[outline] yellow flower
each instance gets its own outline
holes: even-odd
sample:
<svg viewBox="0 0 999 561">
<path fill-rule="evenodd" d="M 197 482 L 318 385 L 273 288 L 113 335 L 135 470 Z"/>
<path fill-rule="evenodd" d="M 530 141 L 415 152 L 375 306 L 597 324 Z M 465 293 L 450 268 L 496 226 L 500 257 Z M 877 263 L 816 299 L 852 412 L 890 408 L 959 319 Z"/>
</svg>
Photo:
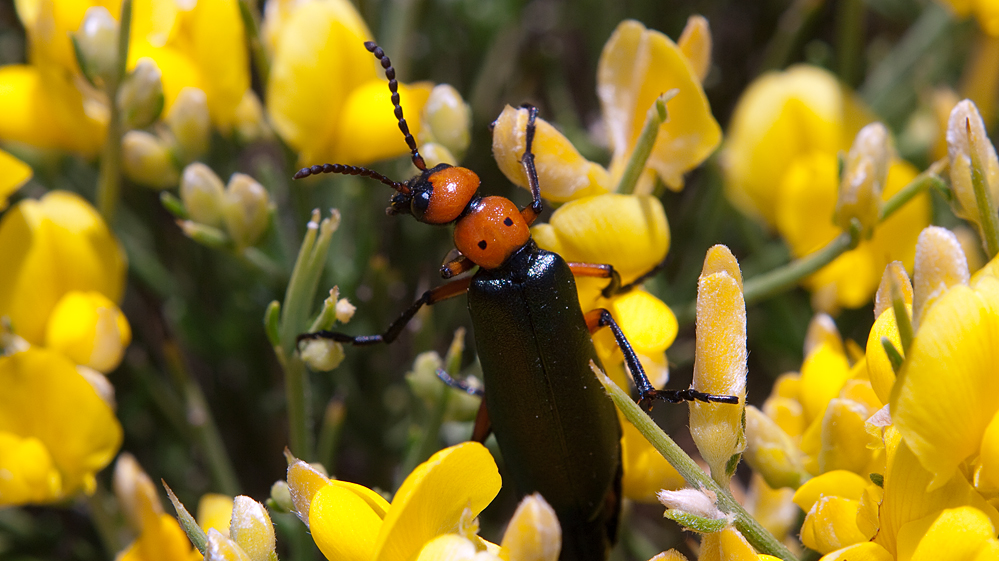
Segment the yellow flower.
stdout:
<svg viewBox="0 0 999 561">
<path fill-rule="evenodd" d="M 498 493 L 501 483 L 498 471 L 490 453 L 481 444 L 469 442 L 440 451 L 415 469 L 405 480 L 390 503 L 373 491 L 360 485 L 337 480 L 330 480 L 304 462 L 296 461 L 289 466 L 288 481 L 297 513 L 309 527 L 314 540 L 327 559 L 340 561 L 404 560 L 413 558 L 436 537 L 448 534 L 465 534 L 474 519 Z M 476 543 L 476 549 L 485 549 L 485 542 Z"/>
<path fill-rule="evenodd" d="M 124 289 L 126 262 L 122 249 L 94 208 L 77 195 L 55 190 L 39 200 L 23 200 L 6 213 L 0 222 L 0 262 L 4 263 L 6 274 L 0 276 L 0 315 L 9 317 L 16 333 L 32 344 L 43 344 L 52 312 L 63 297 L 72 291 L 97 292 L 112 302 L 120 301 Z M 51 329 L 58 330 L 66 327 L 55 325 Z M 119 335 L 126 331 L 119 324 Z"/>
<path fill-rule="evenodd" d="M 43 148 L 73 151 L 88 157 L 94 156 L 103 142 L 108 116 L 106 95 L 87 83 L 80 71 L 70 36 L 81 28 L 89 8 L 106 9 L 112 18 L 119 18 L 120 2 L 99 1 L 65 2 L 50 0 L 19 0 L 16 4 L 19 16 L 27 31 L 31 48 L 29 55 L 30 65 L 12 65 L 0 67 L 0 110 L 6 117 L 0 124 L 0 138 L 22 142 Z M 171 0 L 147 0 L 134 2 L 127 68 L 132 69 L 141 58 L 153 61 L 160 70 L 167 112 L 185 87 L 195 87 L 205 92 L 213 124 L 227 131 L 235 121 L 237 108 L 249 88 L 249 72 L 243 26 L 236 0 L 191 3 L 185 6 Z"/>
<path fill-rule="evenodd" d="M 826 245 L 843 231 L 833 222 L 839 190 L 837 154 L 849 149 L 861 127 L 872 120 L 867 110 L 826 71 L 808 66 L 796 66 L 784 72 L 765 74 L 746 89 L 734 113 L 723 157 L 727 196 L 741 210 L 777 230 L 789 245 L 795 258 L 805 256 Z M 876 288 L 885 265 L 892 260 L 900 260 L 911 268 L 914 242 L 919 232 L 929 222 L 930 209 L 928 196 L 920 195 L 875 228 L 873 237 L 810 277 L 806 282 L 820 309 L 833 310 L 841 306 L 856 307 L 868 301 Z M 885 201 L 915 177 L 916 171 L 906 163 L 896 162 L 891 166 L 881 196 Z M 815 216 L 829 218 L 816 221 Z"/>
<path fill-rule="evenodd" d="M 914 454 L 933 477 L 928 490 L 937 488 L 949 480 L 966 460 L 972 460 L 974 468 L 984 476 L 977 481 L 984 486 L 997 489 L 999 467 L 990 456 L 975 460 L 983 446 L 998 435 L 986 430 L 999 412 L 999 404 L 992 398 L 999 389 L 995 366 L 999 363 L 999 279 L 983 275 L 974 288 L 959 284 L 950 288 L 926 310 L 891 394 L 892 418 Z"/>
<path fill-rule="evenodd" d="M 0 505 L 7 505 L 52 502 L 71 495 L 77 491 L 92 492 L 95 485 L 94 474 L 108 464 L 117 452 L 122 440 L 122 429 L 109 405 L 77 370 L 73 363 L 58 353 L 43 348 L 34 347 L 6 356 L 0 356 L 0 451 Z"/>
<path fill-rule="evenodd" d="M 125 513 L 127 522 L 139 536 L 116 557 L 116 561 L 195 561 L 205 558 L 192 545 L 176 519 L 164 512 L 154 484 L 131 455 L 124 453 L 116 463 L 114 477 L 114 488 L 115 494 Z"/>
<path fill-rule="evenodd" d="M 656 176 L 672 189 L 679 190 L 683 185 L 683 174 L 696 167 L 714 151 L 721 139 L 720 128 L 712 115 L 700 82 L 705 51 L 710 52 L 710 40 L 706 30 L 706 20 L 693 16 L 679 46 L 658 31 L 646 29 L 641 23 L 631 20 L 620 23 L 604 47 L 597 70 L 597 91 L 601 101 L 603 118 L 613 155 L 608 169 L 583 158 L 563 135 L 542 119 L 537 119 L 537 130 L 533 145 L 542 194 L 546 199 L 561 202 L 616 190 L 650 109 L 661 94 L 675 88 L 679 91 L 668 103 L 668 120 L 662 124 L 636 190 L 641 193 L 648 193 Z M 525 129 L 527 111 L 506 107 L 493 126 L 493 152 L 499 167 L 512 182 L 526 189 L 527 179 L 519 160 L 526 146 Z M 698 66 L 686 57 L 684 47 L 697 52 Z"/>
<path fill-rule="evenodd" d="M 346 0 L 269 3 L 264 29 L 273 50 L 271 73 L 267 84 L 266 107 L 276 131 L 291 147 L 300 152 L 300 162 L 339 162 L 361 165 L 409 152 L 393 114 L 388 87 L 377 61 L 362 44 L 372 39 L 372 35 L 352 4 Z M 425 82 L 408 86 L 401 83 L 399 90 L 403 110 L 413 136 L 420 133 L 420 112 L 430 94 L 431 86 Z"/>
<path fill-rule="evenodd" d="M 32 169 L 27 165 L 5 151 L 0 150 L 0 211 L 4 210 L 8 205 L 8 197 L 30 179 L 32 175 Z"/>
</svg>

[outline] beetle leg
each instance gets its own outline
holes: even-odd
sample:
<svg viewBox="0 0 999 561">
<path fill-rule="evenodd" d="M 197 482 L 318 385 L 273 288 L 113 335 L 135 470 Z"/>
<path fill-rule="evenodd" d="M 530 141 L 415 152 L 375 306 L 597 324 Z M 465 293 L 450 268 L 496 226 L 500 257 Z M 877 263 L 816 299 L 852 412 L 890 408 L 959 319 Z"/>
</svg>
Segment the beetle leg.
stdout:
<svg viewBox="0 0 999 561">
<path fill-rule="evenodd" d="M 471 269 L 477 265 L 464 255 L 459 258 L 448 262 L 440 268 L 440 273 L 442 278 L 449 279 L 459 275 Z"/>
<path fill-rule="evenodd" d="M 436 374 L 438 378 L 450 387 L 461 391 L 480 398 L 484 397 L 484 391 L 480 388 L 474 387 L 470 385 L 464 380 L 460 380 L 453 377 L 444 370 L 442 369 L 437 369 Z"/>
<path fill-rule="evenodd" d="M 735 404 L 739 402 L 739 397 L 710 394 L 691 389 L 679 390 L 658 390 L 653 387 L 646 374 L 636 354 L 620 328 L 607 309 L 598 308 L 585 313 L 585 318 L 588 329 L 592 333 L 603 327 L 609 327 L 612 331 L 616 341 L 624 356 L 625 362 L 631 374 L 639 394 L 638 403 L 647 410 L 651 410 L 654 400 L 658 399 L 671 403 L 678 403 L 684 401 L 695 401 Z"/>
<path fill-rule="evenodd" d="M 466 292 L 472 280 L 470 277 L 450 282 L 427 291 L 395 320 L 384 333 L 373 335 L 352 336 L 345 334 L 326 330 L 302 334 L 297 337 L 296 343 L 310 339 L 331 339 L 338 342 L 361 346 L 383 343 L 391 343 L 397 338 L 408 323 L 424 305 L 432 305 L 440 301 L 457 296 Z"/>
<path fill-rule="evenodd" d="M 602 297 L 607 298 L 624 291 L 621 288 L 621 279 L 619 274 L 611 264 L 598 264 L 578 262 L 569 262 L 568 264 L 574 276 L 610 279 L 610 283 L 601 291 Z M 630 290 L 636 283 L 631 283 L 628 290 Z"/>
<path fill-rule="evenodd" d="M 528 179 L 528 183 L 532 194 L 532 205 L 522 208 L 521 213 L 528 225 L 532 224 L 542 212 L 543 205 L 540 193 L 540 185 L 534 161 L 535 157 L 532 150 L 532 146 L 536 128 L 535 124 L 538 109 L 531 104 L 524 104 L 520 107 L 528 110 L 528 121 L 526 127 L 526 142 L 525 151 L 521 161 Z"/>
<path fill-rule="evenodd" d="M 477 413 L 473 429 L 471 440 L 483 444 L 491 433 L 491 422 L 485 400 L 483 398 Z"/>
<path fill-rule="evenodd" d="M 610 282 L 600 293 L 605 298 L 609 298 L 615 295 L 625 293 L 630 291 L 662 270 L 666 263 L 665 259 L 651 269 L 626 285 L 622 285 L 619 273 L 609 264 L 597 264 L 577 262 L 568 262 L 570 268 L 575 276 L 601 278 L 610 278 Z"/>
</svg>

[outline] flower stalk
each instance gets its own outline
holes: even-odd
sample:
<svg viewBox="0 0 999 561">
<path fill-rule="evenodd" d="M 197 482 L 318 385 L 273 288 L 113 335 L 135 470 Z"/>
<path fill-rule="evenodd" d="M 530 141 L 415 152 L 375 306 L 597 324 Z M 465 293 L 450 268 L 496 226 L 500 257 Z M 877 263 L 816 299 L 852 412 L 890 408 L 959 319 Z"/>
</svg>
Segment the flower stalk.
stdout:
<svg viewBox="0 0 999 561">
<path fill-rule="evenodd" d="M 655 144 L 661 126 L 668 118 L 666 103 L 680 92 L 676 89 L 672 89 L 658 96 L 648 110 L 644 125 L 617 187 L 617 192 L 623 194 L 632 194 Z"/>
<path fill-rule="evenodd" d="M 798 561 L 796 557 L 741 506 L 730 493 L 701 469 L 631 398 L 596 366 L 591 364 L 593 371 L 621 412 L 683 477 L 692 487 L 714 493 L 717 498 L 716 505 L 720 510 L 735 517 L 734 525 L 759 552 L 775 556 L 786 561 Z"/>
<path fill-rule="evenodd" d="M 116 66 L 106 86 L 106 91 L 109 101 L 110 116 L 99 169 L 97 195 L 98 207 L 103 218 L 108 224 L 112 224 L 121 190 L 121 143 L 123 132 L 122 114 L 117 102 L 118 89 L 125 75 L 129 44 L 132 9 L 132 0 L 123 0 L 121 5 Z"/>
</svg>

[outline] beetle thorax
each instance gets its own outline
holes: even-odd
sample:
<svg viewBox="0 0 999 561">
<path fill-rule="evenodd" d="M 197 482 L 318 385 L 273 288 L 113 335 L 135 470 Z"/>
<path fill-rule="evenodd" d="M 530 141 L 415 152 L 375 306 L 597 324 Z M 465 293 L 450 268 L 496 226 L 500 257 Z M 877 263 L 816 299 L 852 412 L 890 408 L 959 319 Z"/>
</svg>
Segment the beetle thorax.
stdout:
<svg viewBox="0 0 999 561">
<path fill-rule="evenodd" d="M 514 253 L 530 240 L 530 230 L 520 211 L 514 203 L 504 197 L 490 196 L 473 202 L 467 213 L 457 222 L 454 233 L 455 246 L 462 254 L 476 264 L 486 269 L 494 269 L 500 266 Z"/>
</svg>

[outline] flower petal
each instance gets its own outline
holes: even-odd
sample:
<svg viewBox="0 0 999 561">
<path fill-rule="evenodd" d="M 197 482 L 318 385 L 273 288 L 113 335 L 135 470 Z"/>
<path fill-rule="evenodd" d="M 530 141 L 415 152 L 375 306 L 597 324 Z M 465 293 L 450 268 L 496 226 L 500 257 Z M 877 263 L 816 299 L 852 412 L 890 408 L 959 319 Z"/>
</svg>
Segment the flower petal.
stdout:
<svg viewBox="0 0 999 561">
<path fill-rule="evenodd" d="M 437 535 L 456 531 L 464 509 L 469 508 L 475 517 L 499 492 L 501 481 L 495 462 L 486 447 L 474 442 L 467 442 L 440 451 L 415 469 L 406 479 L 398 490 L 379 532 L 375 553 L 367 558 L 379 561 L 407 561 L 428 541 Z"/>
<path fill-rule="evenodd" d="M 930 489 L 938 487 L 948 480 L 962 461 L 977 451 L 986 428 L 999 408 L 999 403 L 993 397 L 999 393 L 999 379 L 996 375 L 996 366 L 999 362 L 999 279 L 983 279 L 974 290 L 962 285 L 953 286 L 927 310 L 901 370 L 891 396 L 891 413 L 896 426 L 924 467 L 934 474 Z"/>
<path fill-rule="evenodd" d="M 894 557 L 886 550 L 881 546 L 872 542 L 865 542 L 852 545 L 829 553 L 822 557 L 820 561 L 895 561 Z"/>
<path fill-rule="evenodd" d="M 711 113 L 707 99 L 700 84 L 700 79 L 690 62 L 677 45 L 662 33 L 647 29 L 637 21 L 627 20 L 619 24 L 605 46 L 598 64 L 597 89 L 613 154 L 610 175 L 620 177 L 644 124 L 647 112 L 659 95 L 675 88 L 680 91 L 668 104 L 669 120 L 660 126 L 659 133 L 646 167 L 654 170 L 668 187 L 677 190 L 683 187 L 683 174 L 697 166 L 716 149 L 721 139 L 721 130 Z"/>
<path fill-rule="evenodd" d="M 333 132 L 329 152 L 311 154 L 311 161 L 326 161 L 349 162 L 355 165 L 363 165 L 376 161 L 395 157 L 409 152 L 392 108 L 391 95 L 385 80 L 379 78 L 361 84 L 347 95 L 337 127 Z M 420 115 L 433 87 L 425 81 L 408 85 L 400 84 L 398 89 L 403 109 L 410 131 L 415 137 L 421 130 Z"/>
<path fill-rule="evenodd" d="M 4 210 L 7 206 L 7 198 L 25 183 L 32 177 L 32 168 L 26 164 L 3 150 L 0 150 L 0 211 Z"/>
<path fill-rule="evenodd" d="M 351 486 L 343 485 L 338 481 L 334 481 L 320 489 L 313 495 L 309 511 L 309 527 L 316 544 L 327 559 L 349 561 L 368 561 L 373 558 L 378 536 L 383 524 L 382 515 L 373 508 L 371 504 Z"/>
<path fill-rule="evenodd" d="M 61 474 L 65 493 L 92 488 L 95 473 L 107 465 L 118 451 L 122 440 L 122 429 L 110 407 L 101 399 L 90 384 L 77 373 L 75 365 L 60 354 L 46 349 L 34 347 L 0 359 L 0 432 L 12 433 L 22 438 L 35 438 L 44 445 Z"/>
<path fill-rule="evenodd" d="M 988 516 L 974 508 L 965 506 L 941 511 L 903 525 L 898 531 L 898 558 L 916 561 L 959 561 L 973 558 L 979 550 L 995 537 L 995 529 Z"/>
</svg>

